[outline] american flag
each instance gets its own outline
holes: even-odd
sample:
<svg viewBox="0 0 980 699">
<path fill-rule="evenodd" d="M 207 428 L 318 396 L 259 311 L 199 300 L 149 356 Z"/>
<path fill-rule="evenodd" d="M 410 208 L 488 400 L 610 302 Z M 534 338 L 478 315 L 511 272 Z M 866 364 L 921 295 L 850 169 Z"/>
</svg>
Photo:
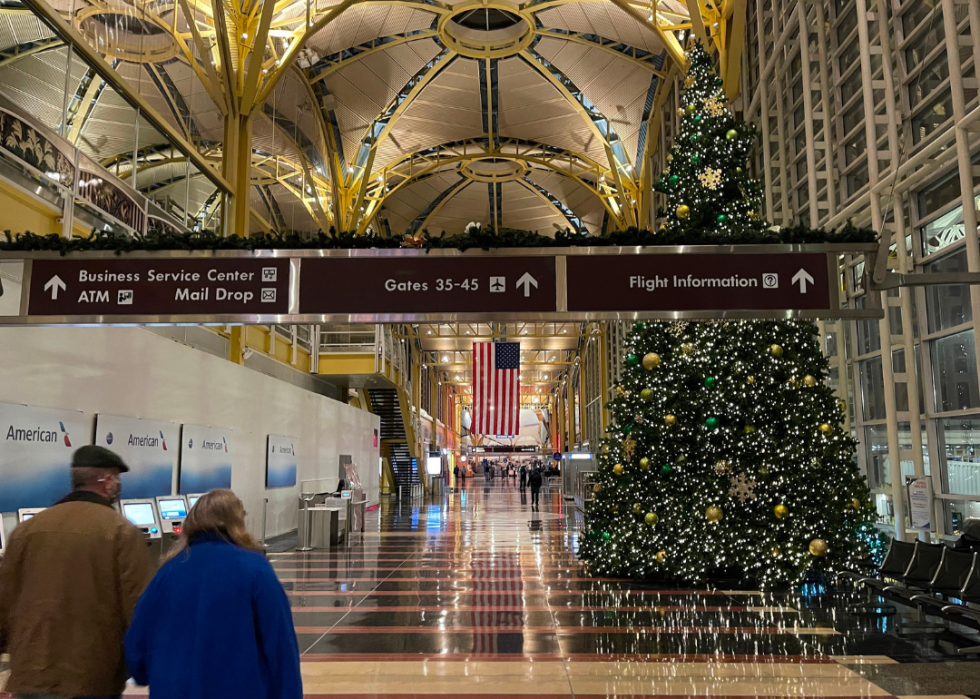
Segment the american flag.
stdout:
<svg viewBox="0 0 980 699">
<path fill-rule="evenodd" d="M 520 343 L 516 342 L 506 343 L 474 343 L 473 348 L 474 411 L 472 433 L 480 435 L 517 436 L 519 429 L 520 395 Z"/>
</svg>

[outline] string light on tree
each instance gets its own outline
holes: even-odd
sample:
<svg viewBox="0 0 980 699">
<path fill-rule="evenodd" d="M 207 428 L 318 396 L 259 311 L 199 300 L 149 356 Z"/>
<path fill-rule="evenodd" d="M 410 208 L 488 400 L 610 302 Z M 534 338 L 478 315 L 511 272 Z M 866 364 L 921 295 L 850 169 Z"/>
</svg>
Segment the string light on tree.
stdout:
<svg viewBox="0 0 980 699">
<path fill-rule="evenodd" d="M 599 455 L 597 479 L 603 485 L 586 512 L 586 534 L 579 546 L 591 574 L 700 583 L 736 577 L 765 589 L 800 582 L 809 571 L 854 568 L 866 556 L 882 553 L 875 534 L 869 490 L 854 460 L 855 443 L 840 423 L 844 412 L 826 381 L 830 368 L 817 343 L 814 323 L 803 321 L 741 321 L 707 322 L 667 321 L 636 325 L 626 340 L 622 388 L 608 405 L 611 425 Z M 668 168 L 655 187 L 666 196 L 660 215 L 666 231 L 713 237 L 721 244 L 734 233 L 765 230 L 770 225 L 759 217 L 761 184 L 747 175 L 747 162 L 756 137 L 753 128 L 731 117 L 710 57 L 699 45 L 689 55 L 691 64 L 680 106 L 680 128 L 667 158 Z"/>
</svg>

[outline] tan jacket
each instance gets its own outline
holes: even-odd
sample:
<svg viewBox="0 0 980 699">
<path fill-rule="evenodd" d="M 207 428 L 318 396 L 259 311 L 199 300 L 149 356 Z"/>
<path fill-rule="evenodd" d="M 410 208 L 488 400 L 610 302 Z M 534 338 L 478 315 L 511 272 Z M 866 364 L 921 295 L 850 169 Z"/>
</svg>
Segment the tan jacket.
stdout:
<svg viewBox="0 0 980 699">
<path fill-rule="evenodd" d="M 15 528 L 0 567 L 0 647 L 11 654 L 11 674 L 6 691 L 15 694 L 48 694 L 67 697 L 121 694 L 128 676 L 124 661 L 123 640 L 137 600 L 153 574 L 147 545 L 139 530 L 93 493 L 74 493 L 61 503 L 47 509 Z"/>
</svg>

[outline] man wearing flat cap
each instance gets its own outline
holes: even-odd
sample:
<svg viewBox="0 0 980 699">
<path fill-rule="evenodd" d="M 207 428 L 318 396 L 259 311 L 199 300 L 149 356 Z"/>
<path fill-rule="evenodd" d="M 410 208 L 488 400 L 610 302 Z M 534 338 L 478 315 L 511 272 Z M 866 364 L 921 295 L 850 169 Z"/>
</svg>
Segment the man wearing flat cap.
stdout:
<svg viewBox="0 0 980 699">
<path fill-rule="evenodd" d="M 73 455 L 71 466 L 72 493 L 15 529 L 0 567 L 0 651 L 11 655 L 11 673 L 6 691 L 30 699 L 68 698 L 101 699 L 121 696 L 127 677 L 122 643 L 137 600 L 153 574 L 145 542 L 138 529 L 122 517 L 113 506 L 121 493 L 120 474 L 130 470 L 117 454 L 98 446 L 82 446 Z"/>
</svg>

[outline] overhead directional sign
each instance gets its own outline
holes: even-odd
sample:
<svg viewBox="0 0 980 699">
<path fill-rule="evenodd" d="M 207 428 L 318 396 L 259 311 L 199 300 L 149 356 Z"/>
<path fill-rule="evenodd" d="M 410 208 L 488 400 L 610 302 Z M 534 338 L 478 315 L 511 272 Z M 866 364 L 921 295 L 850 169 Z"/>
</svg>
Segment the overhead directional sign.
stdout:
<svg viewBox="0 0 980 699">
<path fill-rule="evenodd" d="M 747 254 L 708 254 L 617 256 L 567 256 L 567 311 L 574 312 L 738 311 L 828 310 L 837 307 L 836 292 L 832 297 L 827 253 L 801 253 Z M 601 280 L 601 290 L 596 289 L 597 280 Z"/>
<path fill-rule="evenodd" d="M 469 257 L 425 256 L 303 258 L 300 269 L 300 314 L 344 315 L 371 314 L 386 316 L 404 314 L 510 313 L 553 313 L 557 311 L 556 274 L 556 258 L 552 256 L 507 257 L 503 256 Z"/>
<path fill-rule="evenodd" d="M 288 259 L 214 258 L 126 258 L 108 259 L 65 259 L 33 261 L 30 288 L 29 314 L 41 316 L 98 315 L 122 316 L 256 314 L 286 314 L 289 308 L 290 264 Z"/>
<path fill-rule="evenodd" d="M 73 253 L 59 258 L 49 253 L 0 253 L 0 260 L 24 260 L 20 302 L 6 303 L 5 308 L 19 308 L 21 314 L 0 316 L 0 324 L 194 323 L 329 323 L 555 321 L 655 318 L 880 318 L 881 308 L 841 308 L 841 255 L 872 254 L 876 244 L 842 245 L 792 245 L 553 248 L 526 250 L 354 250 L 236 251 L 201 252 Z"/>
</svg>

